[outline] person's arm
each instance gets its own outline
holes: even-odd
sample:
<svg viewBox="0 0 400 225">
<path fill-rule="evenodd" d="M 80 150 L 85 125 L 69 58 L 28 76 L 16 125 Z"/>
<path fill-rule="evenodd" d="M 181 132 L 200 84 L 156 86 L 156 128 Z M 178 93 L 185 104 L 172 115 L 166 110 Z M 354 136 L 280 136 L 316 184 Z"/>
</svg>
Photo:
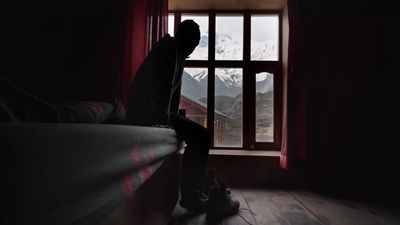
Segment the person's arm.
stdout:
<svg viewBox="0 0 400 225">
<path fill-rule="evenodd" d="M 185 61 L 185 59 L 177 57 L 176 67 L 177 67 L 175 71 L 172 89 L 170 104 L 170 108 L 169 113 L 179 114 L 178 113 L 180 101 L 181 91 L 182 79 Z"/>
<path fill-rule="evenodd" d="M 179 83 L 174 91 L 173 90 L 171 101 L 170 109 L 170 113 L 178 114 L 180 100 L 181 92 L 181 82 L 179 82 Z"/>
</svg>

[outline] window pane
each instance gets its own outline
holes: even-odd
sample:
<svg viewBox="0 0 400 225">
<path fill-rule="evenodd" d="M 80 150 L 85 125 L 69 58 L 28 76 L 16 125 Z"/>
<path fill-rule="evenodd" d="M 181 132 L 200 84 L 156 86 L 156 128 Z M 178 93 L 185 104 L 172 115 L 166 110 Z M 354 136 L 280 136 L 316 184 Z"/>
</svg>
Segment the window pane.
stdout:
<svg viewBox="0 0 400 225">
<path fill-rule="evenodd" d="M 242 119 L 243 105 L 242 94 L 243 90 L 242 86 L 243 82 L 242 69 L 234 68 L 217 68 L 215 71 L 215 100 L 214 123 L 214 145 L 217 147 L 242 147 Z"/>
<path fill-rule="evenodd" d="M 216 20 L 216 28 L 215 51 L 215 60 L 243 60 L 243 16 L 223 16 L 217 15 Z"/>
<path fill-rule="evenodd" d="M 180 102 L 180 108 L 186 110 L 186 117 L 196 122 L 205 127 L 207 127 L 207 88 L 208 72 L 207 68 L 185 68 L 182 77 L 181 97 Z"/>
<path fill-rule="evenodd" d="M 190 55 L 190 59 L 193 60 L 208 60 L 208 34 L 209 30 L 208 23 L 208 17 L 209 16 L 205 15 L 204 15 L 182 14 L 181 20 L 183 21 L 187 19 L 191 19 L 195 21 L 200 27 L 201 38 L 199 44 L 192 54 Z"/>
<path fill-rule="evenodd" d="M 279 19 L 278 15 L 256 15 L 251 17 L 251 60 L 272 60 L 277 61 L 279 58 Z"/>
<path fill-rule="evenodd" d="M 273 79 L 273 74 L 265 72 L 256 74 L 256 142 L 274 142 L 274 123 L 273 125 L 274 117 L 274 103 L 273 86 L 274 88 Z"/>
<path fill-rule="evenodd" d="M 174 36 L 174 14 L 169 14 L 168 17 L 168 33 L 172 36 Z"/>
</svg>

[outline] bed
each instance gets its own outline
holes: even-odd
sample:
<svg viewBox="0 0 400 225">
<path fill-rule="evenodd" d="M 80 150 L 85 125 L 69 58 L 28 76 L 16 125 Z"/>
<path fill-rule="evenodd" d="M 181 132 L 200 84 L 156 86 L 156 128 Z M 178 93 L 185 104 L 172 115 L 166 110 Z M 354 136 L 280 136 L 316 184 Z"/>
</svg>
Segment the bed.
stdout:
<svg viewBox="0 0 400 225">
<path fill-rule="evenodd" d="M 0 123 L 0 141 L 2 176 L 1 183 L 2 213 L 1 224 L 17 224 L 88 225 L 99 224 L 103 225 L 114 224 L 163 224 L 168 218 L 168 210 L 172 210 L 178 198 L 179 170 L 177 152 L 181 147 L 176 138 L 174 129 L 125 125 L 103 124 L 31 123 Z"/>
</svg>

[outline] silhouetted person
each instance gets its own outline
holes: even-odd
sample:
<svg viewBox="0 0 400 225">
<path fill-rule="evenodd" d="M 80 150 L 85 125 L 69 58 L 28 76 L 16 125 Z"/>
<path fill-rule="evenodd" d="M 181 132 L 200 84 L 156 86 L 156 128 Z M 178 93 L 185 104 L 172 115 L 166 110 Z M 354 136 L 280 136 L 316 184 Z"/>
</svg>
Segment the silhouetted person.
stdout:
<svg viewBox="0 0 400 225">
<path fill-rule="evenodd" d="M 200 33 L 199 26 L 192 20 L 185 20 L 179 24 L 175 37 L 166 34 L 153 48 L 141 66 L 135 76 L 130 88 L 127 112 L 127 117 L 130 124 L 149 126 L 165 125 L 170 126 L 175 129 L 179 140 L 184 140 L 187 145 L 183 157 L 183 162 L 181 176 L 181 206 L 190 210 L 202 211 L 207 210 L 209 217 L 215 218 L 237 213 L 239 206 L 239 202 L 231 200 L 229 190 L 225 184 L 220 185 L 214 181 L 214 196 L 210 193 L 210 201 L 203 197 L 202 190 L 207 173 L 207 159 L 211 142 L 211 136 L 209 131 L 202 126 L 178 114 L 183 70 L 186 58 L 191 54 L 199 43 L 200 39 Z M 206 204 L 212 202 L 213 208 Z"/>
</svg>

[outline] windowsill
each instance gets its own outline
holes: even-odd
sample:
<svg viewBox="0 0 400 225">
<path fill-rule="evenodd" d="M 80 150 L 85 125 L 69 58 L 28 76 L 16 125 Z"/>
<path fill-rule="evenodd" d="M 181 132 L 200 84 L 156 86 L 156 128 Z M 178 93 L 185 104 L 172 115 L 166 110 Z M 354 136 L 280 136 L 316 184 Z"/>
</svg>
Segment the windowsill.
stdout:
<svg viewBox="0 0 400 225">
<path fill-rule="evenodd" d="M 240 186 L 255 187 L 266 186 L 270 184 L 273 185 L 278 177 L 281 175 L 281 170 L 279 165 L 280 161 L 280 151 L 262 151 L 250 150 L 228 149 L 210 149 L 207 161 L 207 168 L 215 169 L 218 173 L 218 177 L 229 182 L 230 186 Z M 182 158 L 184 150 L 179 151 L 180 156 Z"/>
<path fill-rule="evenodd" d="M 265 151 L 247 150 L 241 150 L 217 149 L 210 149 L 209 155 L 226 155 L 245 156 L 261 156 L 278 157 L 280 156 L 280 152 L 278 151 Z"/>
<path fill-rule="evenodd" d="M 210 155 L 216 155 L 235 156 L 253 156 L 272 157 L 280 157 L 280 152 L 278 151 L 267 151 L 247 150 L 237 150 L 231 149 L 233 150 L 227 149 L 210 149 L 209 154 Z M 184 149 L 183 151 L 183 149 L 178 152 L 181 154 L 183 154 Z"/>
</svg>

